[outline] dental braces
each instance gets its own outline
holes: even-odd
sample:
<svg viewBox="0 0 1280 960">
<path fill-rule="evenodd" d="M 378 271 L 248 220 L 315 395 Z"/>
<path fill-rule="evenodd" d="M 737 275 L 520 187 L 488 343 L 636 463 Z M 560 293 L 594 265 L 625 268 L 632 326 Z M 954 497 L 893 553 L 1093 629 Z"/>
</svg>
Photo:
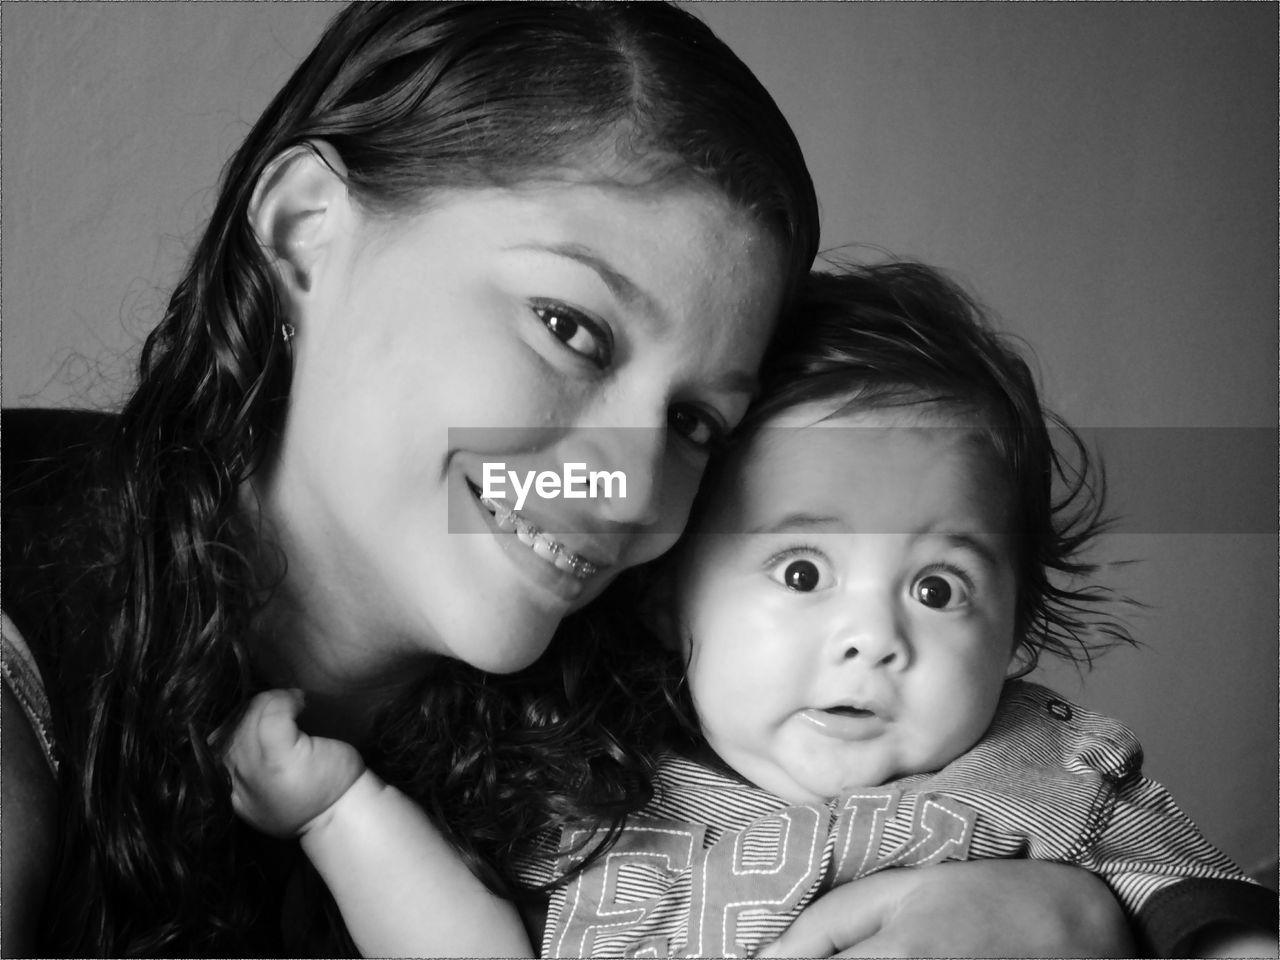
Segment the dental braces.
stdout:
<svg viewBox="0 0 1280 960">
<path fill-rule="evenodd" d="M 533 548 L 538 545 L 551 554 L 550 560 L 560 569 L 571 573 L 579 579 L 585 580 L 599 572 L 597 566 L 548 536 L 538 527 L 513 510 L 490 498 L 480 497 L 481 503 L 493 513 L 499 528 L 512 527 L 520 541 Z"/>
</svg>

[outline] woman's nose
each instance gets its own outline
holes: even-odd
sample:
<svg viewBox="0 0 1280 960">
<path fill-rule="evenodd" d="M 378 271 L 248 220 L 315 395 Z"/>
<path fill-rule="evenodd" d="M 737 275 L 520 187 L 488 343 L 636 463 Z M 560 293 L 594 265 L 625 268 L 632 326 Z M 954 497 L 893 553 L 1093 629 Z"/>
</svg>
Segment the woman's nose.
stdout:
<svg viewBox="0 0 1280 960">
<path fill-rule="evenodd" d="M 587 509 L 591 515 L 614 524 L 644 526 L 656 524 L 661 516 L 668 430 L 664 427 L 643 426 L 585 427 L 576 429 L 563 448 L 566 462 L 575 462 L 586 476 Z"/>
</svg>

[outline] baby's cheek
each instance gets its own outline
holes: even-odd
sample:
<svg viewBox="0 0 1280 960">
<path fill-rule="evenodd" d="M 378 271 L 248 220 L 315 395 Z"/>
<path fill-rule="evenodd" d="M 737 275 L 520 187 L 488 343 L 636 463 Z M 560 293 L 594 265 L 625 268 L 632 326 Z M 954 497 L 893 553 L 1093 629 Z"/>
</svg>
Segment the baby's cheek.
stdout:
<svg viewBox="0 0 1280 960">
<path fill-rule="evenodd" d="M 687 674 L 687 682 L 700 727 L 708 738 L 717 733 L 725 723 L 723 697 L 723 689 L 717 687 L 714 682 L 709 683 L 705 681 L 709 671 L 702 669 L 706 662 L 701 659 L 695 647 Z"/>
<path fill-rule="evenodd" d="M 980 687 L 971 691 L 970 697 L 964 703 L 964 711 L 954 719 L 953 728 L 956 732 L 952 747 L 954 754 L 947 762 L 968 751 L 983 737 L 994 717 L 999 698 L 999 688 L 992 690 Z"/>
<path fill-rule="evenodd" d="M 733 688 L 727 677 L 721 675 L 707 659 L 698 660 L 695 652 L 695 662 L 691 664 L 688 676 L 689 689 L 700 728 L 709 745 L 718 752 L 732 749 L 735 743 L 750 734 L 750 726 L 737 708 L 740 696 Z"/>
<path fill-rule="evenodd" d="M 916 730 L 924 749 L 917 772 L 933 772 L 950 763 L 972 748 L 982 736 L 990 722 L 993 712 L 985 707 L 985 698 L 975 695 L 977 691 L 970 690 L 967 695 L 957 695 L 959 691 L 953 689 L 934 700 L 934 708 L 921 717 Z"/>
</svg>

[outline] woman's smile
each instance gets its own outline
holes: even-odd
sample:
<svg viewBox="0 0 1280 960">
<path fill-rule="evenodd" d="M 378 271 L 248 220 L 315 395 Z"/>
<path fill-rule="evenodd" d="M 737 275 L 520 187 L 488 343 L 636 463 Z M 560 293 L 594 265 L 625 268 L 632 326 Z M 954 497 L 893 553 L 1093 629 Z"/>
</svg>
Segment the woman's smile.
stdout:
<svg viewBox="0 0 1280 960">
<path fill-rule="evenodd" d="M 518 511 L 507 507 L 504 503 L 482 496 L 478 488 L 468 480 L 472 493 L 491 516 L 499 530 L 511 531 L 518 541 L 528 547 L 534 554 L 560 571 L 571 575 L 580 580 L 587 580 L 601 571 L 604 561 L 593 561 L 566 546 L 563 542 L 554 538 Z"/>
<path fill-rule="evenodd" d="M 584 581 L 599 572 L 600 567 L 580 555 L 568 549 L 563 543 L 550 537 L 538 527 L 514 510 L 508 509 L 498 502 L 482 497 L 481 502 L 493 515 L 500 528 L 510 528 L 520 542 L 526 545 L 537 555 L 564 572 L 570 573 Z"/>
<path fill-rule="evenodd" d="M 315 228 L 321 263 L 312 286 L 299 294 L 297 359 L 285 440 L 268 499 L 299 538 L 289 542 L 292 569 L 314 557 L 336 615 L 384 623 L 398 654 L 444 653 L 496 673 L 520 669 L 541 654 L 562 617 L 597 597 L 616 571 L 652 558 L 670 546 L 683 525 L 714 437 L 741 419 L 781 292 L 778 246 L 748 216 L 706 188 L 648 189 L 549 183 L 451 192 L 414 217 L 390 223 L 371 218 L 337 190 Z M 513 487 L 578 464 L 627 478 L 626 496 L 576 499 L 531 496 L 516 512 Z M 486 465 L 502 465 L 508 498 L 482 503 Z M 471 599 L 477 584 L 493 585 L 482 604 Z"/>
</svg>

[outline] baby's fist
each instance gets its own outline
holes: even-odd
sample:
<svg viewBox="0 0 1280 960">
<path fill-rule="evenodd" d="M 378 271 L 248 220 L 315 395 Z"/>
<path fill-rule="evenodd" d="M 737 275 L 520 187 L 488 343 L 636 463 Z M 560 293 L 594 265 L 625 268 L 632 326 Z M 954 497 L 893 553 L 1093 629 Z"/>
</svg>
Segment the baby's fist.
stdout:
<svg viewBox="0 0 1280 960">
<path fill-rule="evenodd" d="M 269 690 L 254 697 L 234 733 L 225 758 L 232 782 L 232 807 L 238 815 L 259 830 L 277 837 L 295 837 L 307 824 L 330 807 L 366 769 L 356 748 L 340 740 L 308 736 L 297 727 L 296 719 L 303 705 L 303 693 L 297 690 Z"/>
</svg>

